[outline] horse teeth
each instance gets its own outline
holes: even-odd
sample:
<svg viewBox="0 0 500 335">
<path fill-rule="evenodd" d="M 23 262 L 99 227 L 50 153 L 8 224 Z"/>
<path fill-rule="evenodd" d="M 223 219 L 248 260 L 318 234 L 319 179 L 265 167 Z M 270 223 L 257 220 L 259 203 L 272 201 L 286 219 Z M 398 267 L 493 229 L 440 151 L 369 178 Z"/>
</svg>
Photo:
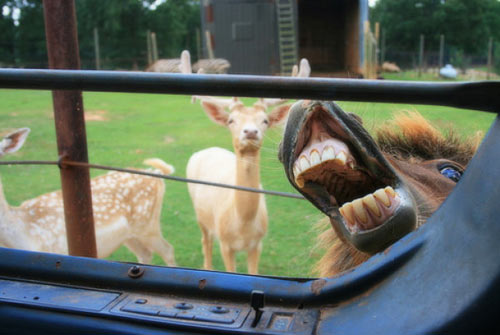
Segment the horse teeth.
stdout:
<svg viewBox="0 0 500 335">
<path fill-rule="evenodd" d="M 359 218 L 362 223 L 367 223 L 368 219 L 365 207 L 363 206 L 363 202 L 361 199 L 357 199 L 352 202 L 356 217 Z"/>
<path fill-rule="evenodd" d="M 299 175 L 301 171 L 299 166 L 297 162 L 295 162 L 293 168 L 293 172 L 295 177 L 299 177 L 297 176 Z"/>
<path fill-rule="evenodd" d="M 374 196 L 378 201 L 383 203 L 386 207 L 389 207 L 391 204 L 391 202 L 387 194 L 384 189 L 379 189 L 373 193 Z"/>
<path fill-rule="evenodd" d="M 321 157 L 318 151 L 316 150 L 312 150 L 310 156 L 310 162 L 311 166 L 313 166 L 317 165 L 321 163 Z"/>
<path fill-rule="evenodd" d="M 382 216 L 381 215 L 381 213 L 376 201 L 373 195 L 371 194 L 368 195 L 362 198 L 363 203 L 368 207 L 370 211 L 378 217 Z"/>
<path fill-rule="evenodd" d="M 397 193 L 392 187 L 388 186 L 387 187 L 378 189 L 373 193 L 346 203 L 338 209 L 340 213 L 346 222 L 346 226 L 351 233 L 376 227 L 393 214 L 400 201 Z M 380 206 L 385 205 L 387 209 Z"/>
<path fill-rule="evenodd" d="M 351 202 L 347 202 L 349 203 L 345 203 L 339 210 L 341 214 L 348 223 L 353 224 L 355 220 L 354 218 L 353 211 L 353 206 Z"/>
<path fill-rule="evenodd" d="M 394 198 L 396 197 L 396 193 L 392 187 L 391 186 L 387 186 L 384 190 L 388 195 Z"/>
<path fill-rule="evenodd" d="M 304 179 L 301 177 L 296 177 L 295 179 L 295 183 L 301 188 L 303 188 L 305 184 Z"/>
<path fill-rule="evenodd" d="M 342 151 L 337 154 L 335 160 L 333 161 L 340 165 L 345 165 L 347 159 L 346 154 Z"/>
<path fill-rule="evenodd" d="M 299 160 L 299 165 L 301 170 L 304 171 L 310 168 L 310 166 L 309 162 L 305 156 L 301 156 Z"/>
<path fill-rule="evenodd" d="M 332 146 L 327 146 L 324 150 L 322 154 L 322 161 L 332 160 L 335 159 L 335 154 L 334 150 Z"/>
</svg>

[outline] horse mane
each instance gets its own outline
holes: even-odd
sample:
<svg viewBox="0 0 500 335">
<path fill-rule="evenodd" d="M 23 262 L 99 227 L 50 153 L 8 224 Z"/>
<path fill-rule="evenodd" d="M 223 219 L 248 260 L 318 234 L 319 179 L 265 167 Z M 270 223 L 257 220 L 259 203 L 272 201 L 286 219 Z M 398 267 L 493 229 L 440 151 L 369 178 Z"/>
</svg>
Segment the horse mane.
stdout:
<svg viewBox="0 0 500 335">
<path fill-rule="evenodd" d="M 442 132 L 436 128 L 418 112 L 399 113 L 390 124 L 382 126 L 376 133 L 377 142 L 382 152 L 389 154 L 395 158 L 401 160 L 431 160 L 441 158 L 452 160 L 464 166 L 466 166 L 474 154 L 482 138 L 482 133 L 479 132 L 474 136 L 465 139 L 457 134 L 456 129 L 449 127 Z"/>
<path fill-rule="evenodd" d="M 459 136 L 456 130 L 449 127 L 442 132 L 436 128 L 418 112 L 399 113 L 390 124 L 381 126 L 376 133 L 376 140 L 381 150 L 397 159 L 409 161 L 414 160 L 421 161 L 442 158 L 451 160 L 461 164 L 465 167 L 473 156 L 482 138 L 482 133 L 478 132 L 473 136 L 466 138 Z M 328 218 L 324 218 L 317 223 L 315 228 L 319 233 L 315 249 L 325 250 L 324 254 L 313 268 L 313 273 L 323 277 L 338 274 L 346 270 L 351 269 L 367 260 L 370 256 L 341 241 L 333 230 Z"/>
</svg>

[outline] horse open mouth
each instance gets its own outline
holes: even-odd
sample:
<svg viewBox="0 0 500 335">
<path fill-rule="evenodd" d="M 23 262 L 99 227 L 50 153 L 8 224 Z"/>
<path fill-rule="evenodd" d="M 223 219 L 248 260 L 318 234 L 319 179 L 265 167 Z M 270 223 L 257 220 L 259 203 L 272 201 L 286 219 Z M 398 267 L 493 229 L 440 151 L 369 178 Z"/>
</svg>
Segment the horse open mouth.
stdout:
<svg viewBox="0 0 500 335">
<path fill-rule="evenodd" d="M 302 194 L 331 218 L 332 224 L 359 250 L 371 253 L 381 250 L 414 228 L 414 203 L 397 174 L 381 153 L 375 142 L 362 126 L 357 118 L 344 112 L 336 105 L 332 103 L 302 101 L 295 104 L 292 108 L 284 138 L 284 142 L 289 141 L 288 145 L 282 142 L 281 155 L 288 163 L 287 175 L 291 182 Z"/>
<path fill-rule="evenodd" d="M 296 184 L 303 189 L 306 182 L 311 182 L 325 186 L 330 196 L 330 201 L 333 206 L 339 207 L 339 211 L 343 218 L 346 228 L 351 232 L 358 232 L 372 229 L 380 225 L 393 215 L 400 203 L 400 198 L 391 185 L 386 185 L 375 177 L 368 167 L 363 165 L 361 157 L 362 153 L 356 151 L 351 139 L 347 135 L 333 118 L 327 118 L 328 114 L 321 111 L 321 107 L 317 107 L 317 111 L 311 114 L 300 132 L 295 153 L 296 158 L 292 168 Z"/>
</svg>

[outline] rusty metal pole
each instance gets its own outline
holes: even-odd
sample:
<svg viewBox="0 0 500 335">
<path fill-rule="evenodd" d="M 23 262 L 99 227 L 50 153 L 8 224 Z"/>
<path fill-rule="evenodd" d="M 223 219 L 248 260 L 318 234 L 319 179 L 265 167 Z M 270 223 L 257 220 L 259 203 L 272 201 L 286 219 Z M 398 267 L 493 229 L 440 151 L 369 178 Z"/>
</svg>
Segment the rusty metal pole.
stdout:
<svg viewBox="0 0 500 335">
<path fill-rule="evenodd" d="M 60 169 L 69 255 L 95 257 L 97 256 L 90 184 L 89 169 L 82 167 L 65 167 Z M 79 50 L 77 37 L 76 16 L 74 0 L 43 0 L 49 68 L 54 69 L 80 69 Z M 88 162 L 82 93 L 76 90 L 57 90 L 52 92 L 58 149 L 59 155 L 73 161 Z"/>
</svg>

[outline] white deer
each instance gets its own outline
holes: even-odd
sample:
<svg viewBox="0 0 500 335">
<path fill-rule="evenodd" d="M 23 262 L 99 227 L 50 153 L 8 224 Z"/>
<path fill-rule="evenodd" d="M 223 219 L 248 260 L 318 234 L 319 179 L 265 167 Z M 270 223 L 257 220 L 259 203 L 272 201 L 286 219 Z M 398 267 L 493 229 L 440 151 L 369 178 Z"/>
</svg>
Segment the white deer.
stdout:
<svg viewBox="0 0 500 335">
<path fill-rule="evenodd" d="M 202 107 L 212 121 L 229 129 L 231 133 L 234 153 L 225 149 L 214 147 L 194 153 L 187 162 L 187 178 L 261 189 L 260 176 L 260 150 L 265 132 L 269 128 L 281 123 L 286 119 L 290 105 L 281 105 L 266 113 L 269 106 L 282 103 L 283 99 L 260 99 L 250 107 L 245 107 L 238 98 L 229 99 L 209 97 L 192 97 L 201 100 Z M 202 235 L 202 248 L 204 256 L 204 269 L 212 269 L 212 252 L 214 236 L 219 240 L 220 248 L 226 270 L 232 272 L 236 272 L 235 253 L 243 250 L 248 253 L 247 262 L 249 274 L 257 274 L 263 239 L 267 231 L 268 217 L 264 195 L 262 194 L 190 183 L 188 187 Z M 309 76 L 308 64 L 305 59 L 301 76 Z"/>
<path fill-rule="evenodd" d="M 162 180 L 150 177 L 118 172 L 110 173 L 91 179 L 97 250 L 98 258 L 105 258 L 123 244 L 133 252 L 140 263 L 150 263 L 153 252 L 157 252 L 169 266 L 175 266 L 174 249 L 162 236 L 160 224 L 160 217 L 165 186 Z M 68 252 L 61 190 L 49 193 L 24 202 L 18 207 L 12 207 L 7 203 L 0 181 L 0 245 L 5 247 L 44 252 L 64 254 Z M 5 137 L 0 143 L 0 156 L 15 152 L 22 146 L 28 135 L 30 128 L 21 128 Z M 156 168 L 165 174 L 174 173 L 173 167 L 159 159 L 148 159 L 144 163 Z"/>
</svg>

